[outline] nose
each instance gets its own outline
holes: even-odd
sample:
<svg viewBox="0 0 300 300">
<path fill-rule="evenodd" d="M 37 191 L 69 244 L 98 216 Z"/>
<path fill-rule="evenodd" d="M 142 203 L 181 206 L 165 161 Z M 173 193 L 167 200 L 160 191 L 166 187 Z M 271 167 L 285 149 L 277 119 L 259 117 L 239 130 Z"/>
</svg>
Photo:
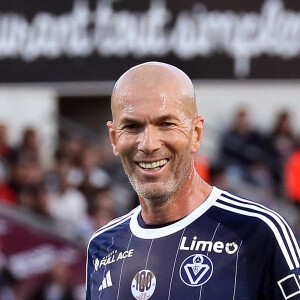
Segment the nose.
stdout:
<svg viewBox="0 0 300 300">
<path fill-rule="evenodd" d="M 151 153 L 157 150 L 161 147 L 162 143 L 160 139 L 159 132 L 152 126 L 150 125 L 145 127 L 143 131 L 139 134 L 138 141 L 138 150 L 143 152 L 146 153 Z"/>
</svg>

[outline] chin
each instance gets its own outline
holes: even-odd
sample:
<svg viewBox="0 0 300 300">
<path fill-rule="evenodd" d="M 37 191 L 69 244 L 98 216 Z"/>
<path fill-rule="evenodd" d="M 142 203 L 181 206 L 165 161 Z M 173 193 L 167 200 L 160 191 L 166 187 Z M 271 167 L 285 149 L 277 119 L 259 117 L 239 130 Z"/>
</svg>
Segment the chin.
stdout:
<svg viewBox="0 0 300 300">
<path fill-rule="evenodd" d="M 161 201 L 163 202 L 169 199 L 169 195 L 165 193 L 159 193 L 151 191 L 137 191 L 137 194 L 144 199 L 152 202 L 155 201 Z"/>
<path fill-rule="evenodd" d="M 146 188 L 143 186 L 137 186 L 136 185 L 135 190 L 140 197 L 146 200 L 156 203 L 163 203 L 167 201 L 169 199 L 176 193 L 177 189 L 164 186 L 165 187 L 159 187 L 154 184 L 148 184 L 147 183 Z"/>
</svg>

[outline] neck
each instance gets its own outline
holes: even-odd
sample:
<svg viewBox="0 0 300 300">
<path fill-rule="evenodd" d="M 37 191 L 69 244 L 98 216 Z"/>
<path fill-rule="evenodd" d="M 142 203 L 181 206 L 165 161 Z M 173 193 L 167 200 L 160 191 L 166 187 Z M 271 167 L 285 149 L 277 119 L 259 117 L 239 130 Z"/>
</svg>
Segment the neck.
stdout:
<svg viewBox="0 0 300 300">
<path fill-rule="evenodd" d="M 150 224 L 158 224 L 170 222 L 180 219 L 184 217 L 189 214 L 202 204 L 207 198 L 212 191 L 212 187 L 203 180 L 201 178 L 197 173 L 195 169 L 193 169 L 192 173 L 188 180 L 182 184 L 181 188 L 169 199 L 164 201 L 159 202 L 155 202 L 155 204 L 150 200 L 146 200 L 142 198 L 139 198 L 142 208 L 142 216 L 145 223 Z"/>
</svg>

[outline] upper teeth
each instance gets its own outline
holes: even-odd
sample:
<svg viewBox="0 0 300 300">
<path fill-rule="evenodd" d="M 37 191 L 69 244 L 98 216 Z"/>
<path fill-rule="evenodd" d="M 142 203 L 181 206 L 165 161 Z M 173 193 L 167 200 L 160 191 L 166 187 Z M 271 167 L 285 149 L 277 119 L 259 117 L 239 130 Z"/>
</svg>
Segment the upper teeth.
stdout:
<svg viewBox="0 0 300 300">
<path fill-rule="evenodd" d="M 167 162 L 167 160 L 165 159 L 161 160 L 156 162 L 148 163 L 139 162 L 138 165 L 143 168 L 146 169 L 156 168 L 162 166 L 164 166 Z"/>
</svg>

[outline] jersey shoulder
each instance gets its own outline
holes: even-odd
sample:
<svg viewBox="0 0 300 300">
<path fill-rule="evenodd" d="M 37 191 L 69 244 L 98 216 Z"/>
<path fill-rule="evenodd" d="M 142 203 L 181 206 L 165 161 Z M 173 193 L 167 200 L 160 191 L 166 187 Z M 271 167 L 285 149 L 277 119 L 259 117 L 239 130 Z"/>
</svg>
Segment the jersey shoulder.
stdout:
<svg viewBox="0 0 300 300">
<path fill-rule="evenodd" d="M 246 237 L 253 237 L 253 240 L 260 241 L 260 243 L 269 242 L 269 249 L 273 249 L 273 251 L 278 251 L 285 259 L 290 270 L 297 268 L 300 266 L 299 260 L 300 256 L 299 241 L 291 227 L 285 219 L 280 214 L 269 208 L 261 204 L 239 197 L 227 192 L 222 192 L 214 204 L 214 206 L 220 209 L 219 214 L 225 224 Z"/>
<path fill-rule="evenodd" d="M 287 222 L 280 214 L 273 210 L 261 204 L 254 201 L 237 196 L 228 192 L 222 191 L 219 196 L 217 200 L 215 201 L 214 206 L 220 209 L 220 214 L 227 216 L 230 222 L 241 222 L 243 226 L 249 225 L 252 226 L 265 227 L 270 229 L 270 232 L 274 232 L 275 228 L 285 228 L 289 227 Z"/>
<path fill-rule="evenodd" d="M 127 214 L 112 220 L 104 226 L 98 229 L 92 236 L 89 241 L 88 245 L 88 249 L 90 249 L 96 247 L 101 244 L 106 242 L 107 240 L 113 236 L 119 231 L 129 226 L 129 223 L 133 215 L 136 211 L 138 207 L 131 211 Z"/>
</svg>

